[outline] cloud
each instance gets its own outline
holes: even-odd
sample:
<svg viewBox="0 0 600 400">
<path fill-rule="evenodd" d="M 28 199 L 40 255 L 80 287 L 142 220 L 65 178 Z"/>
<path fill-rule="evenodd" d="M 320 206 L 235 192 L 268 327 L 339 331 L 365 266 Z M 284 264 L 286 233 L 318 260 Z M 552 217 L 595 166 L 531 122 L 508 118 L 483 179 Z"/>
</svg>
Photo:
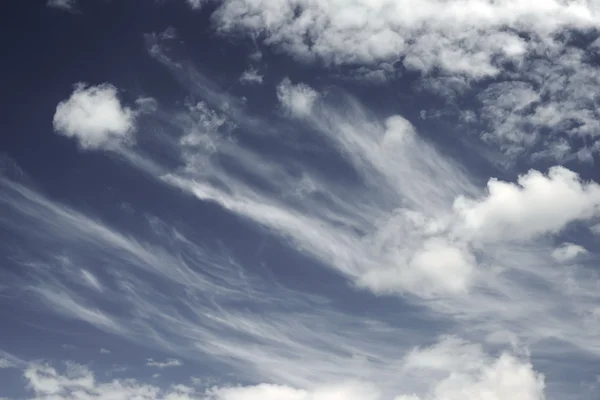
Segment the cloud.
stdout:
<svg viewBox="0 0 600 400">
<path fill-rule="evenodd" d="M 147 358 L 146 366 L 153 367 L 161 369 L 173 367 L 178 367 L 183 365 L 183 364 L 180 360 L 171 358 L 167 359 L 166 360 L 162 362 L 160 361 L 156 361 L 151 358 Z"/>
<path fill-rule="evenodd" d="M 0 358 L 0 369 L 9 368 L 10 368 L 14 367 L 14 364 L 8 359 L 4 358 Z"/>
<path fill-rule="evenodd" d="M 259 73 L 257 69 L 250 68 L 246 70 L 245 70 L 241 76 L 240 78 L 240 82 L 244 84 L 262 84 L 263 82 L 263 76 Z"/>
<path fill-rule="evenodd" d="M 301 117 L 309 115 L 312 107 L 318 97 L 318 93 L 307 85 L 301 84 L 292 84 L 290 80 L 286 78 L 277 86 L 277 96 L 284 109 L 292 115 L 296 117 Z"/>
<path fill-rule="evenodd" d="M 76 11 L 77 1 L 78 0 L 48 0 L 46 4 L 48 7 L 60 9 L 66 11 L 72 12 Z"/>
<path fill-rule="evenodd" d="M 462 74 L 476 78 L 498 75 L 504 62 L 519 64 L 536 44 L 566 28 L 585 30 L 594 26 L 599 17 L 598 9 L 584 0 L 567 3 L 554 1 L 524 5 L 513 2 L 500 3 L 483 0 L 469 2 L 453 1 L 440 3 L 435 1 L 418 2 L 410 0 L 399 2 L 388 0 L 374 3 L 357 0 L 346 2 L 341 12 L 336 0 L 329 0 L 316 3 L 303 0 L 282 5 L 244 0 L 229 0 L 223 2 L 213 16 L 216 26 L 223 31 L 239 30 L 250 35 L 262 34 L 266 43 L 279 48 L 300 59 L 307 60 L 318 59 L 329 65 L 349 64 L 376 65 L 387 62 L 402 62 L 405 67 L 427 72 L 438 68 L 449 74 Z"/>
<path fill-rule="evenodd" d="M 103 348 L 100 349 L 100 354 L 111 354 L 111 351 L 107 349 Z"/>
<path fill-rule="evenodd" d="M 174 400 L 271 400 L 382 400 L 386 399 L 405 400 L 425 399 L 430 400 L 473 400 L 514 398 L 520 400 L 544 400 L 544 376 L 534 371 L 528 362 L 506 352 L 494 358 L 484 353 L 479 346 L 453 337 L 447 337 L 427 348 L 414 348 L 400 364 L 397 373 L 397 378 L 408 386 L 413 386 L 420 394 L 402 392 L 394 393 L 365 380 L 348 380 L 302 388 L 282 384 L 230 385 L 217 385 L 201 391 L 183 384 L 172 384 L 165 389 L 138 380 L 125 378 L 104 382 L 98 381 L 94 373 L 86 366 L 68 362 L 64 372 L 60 372 L 49 364 L 30 363 L 23 371 L 29 390 L 35 394 L 32 400 L 59 398 L 65 400 L 80 398 L 84 393 L 88 399 L 126 399 L 135 398 L 153 400 L 161 399 Z M 417 381 L 425 390 L 409 383 Z"/>
<path fill-rule="evenodd" d="M 53 121 L 54 129 L 59 134 L 76 139 L 81 148 L 86 149 L 112 148 L 133 140 L 133 132 L 135 128 L 135 112 L 130 108 L 122 105 L 117 95 L 117 89 L 108 83 L 97 86 L 90 86 L 80 83 L 75 86 L 75 90 L 68 99 L 60 102 L 57 106 Z"/>
<path fill-rule="evenodd" d="M 596 216 L 600 213 L 600 186 L 594 182 L 583 182 L 576 173 L 563 167 L 552 167 L 546 175 L 534 170 L 520 176 L 515 184 L 492 179 L 487 184 L 488 195 L 480 200 L 472 200 L 460 197 L 454 202 L 454 209 L 464 221 L 464 228 L 481 239 L 498 238 L 525 239 L 548 233 L 557 233 L 572 222 L 583 221 Z M 551 204 L 547 199 L 552 199 Z"/>
<path fill-rule="evenodd" d="M 482 351 L 481 347 L 475 344 L 466 342 L 455 337 L 446 337 L 431 347 L 415 349 L 407 355 L 404 366 L 405 372 L 418 374 L 429 373 L 435 374 L 440 373 L 445 377 L 433 384 L 427 395 L 420 397 L 414 396 L 399 396 L 396 400 L 416 400 L 420 399 L 443 400 L 450 400 L 471 399 L 475 400 L 512 398 L 522 400 L 545 400 L 545 381 L 543 375 L 535 372 L 531 364 L 509 353 L 504 353 L 495 359 L 491 358 Z"/>
<path fill-rule="evenodd" d="M 556 248 L 552 253 L 552 257 L 559 262 L 565 262 L 570 261 L 574 259 L 580 255 L 587 253 L 587 250 L 582 246 L 571 243 L 563 243 L 560 247 Z"/>
</svg>

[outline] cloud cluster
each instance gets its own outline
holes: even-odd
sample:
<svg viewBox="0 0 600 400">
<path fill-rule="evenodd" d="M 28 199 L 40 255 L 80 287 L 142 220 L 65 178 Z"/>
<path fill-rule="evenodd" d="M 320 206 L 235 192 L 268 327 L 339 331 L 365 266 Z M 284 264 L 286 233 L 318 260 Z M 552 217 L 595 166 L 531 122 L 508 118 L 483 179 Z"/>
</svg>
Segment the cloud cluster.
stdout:
<svg viewBox="0 0 600 400">
<path fill-rule="evenodd" d="M 398 379 L 403 380 L 411 376 L 419 377 L 422 382 L 431 386 L 421 397 L 413 393 L 406 394 L 388 393 L 371 383 L 363 381 L 347 381 L 302 389 L 286 385 L 264 384 L 249 386 L 213 386 L 202 391 L 180 384 L 173 384 L 165 389 L 133 379 L 117 379 L 107 382 L 98 382 L 91 369 L 78 364 L 68 363 L 65 371 L 61 373 L 48 364 L 30 364 L 23 372 L 29 388 L 35 395 L 32 400 L 110 399 L 171 400 L 381 400 L 389 399 L 400 400 L 500 400 L 508 398 L 523 400 L 544 400 L 544 378 L 533 370 L 529 363 L 508 354 L 503 354 L 494 359 L 484 354 L 478 346 L 450 337 L 424 349 L 416 348 L 407 355 L 398 371 Z"/>
<path fill-rule="evenodd" d="M 61 101 L 58 105 L 54 116 L 53 125 L 56 132 L 62 135 L 75 138 L 83 149 L 115 148 L 122 143 L 132 141 L 135 127 L 135 111 L 128 107 L 122 105 L 119 99 L 116 87 L 109 84 L 104 84 L 97 86 L 90 86 L 80 83 L 75 86 L 75 90 L 67 100 Z"/>
<path fill-rule="evenodd" d="M 77 0 L 48 0 L 46 4 L 49 7 L 71 12 L 75 11 L 75 8 L 77 4 Z"/>
<path fill-rule="evenodd" d="M 449 74 L 463 74 L 469 77 L 479 78 L 497 75 L 506 63 L 520 64 L 533 49 L 555 34 L 569 28 L 585 30 L 594 28 L 600 18 L 600 11 L 595 3 L 582 0 L 563 2 L 554 0 L 524 4 L 517 1 L 494 2 L 489 0 L 461 1 L 413 0 L 397 1 L 387 0 L 375 2 L 360 0 L 345 1 L 331 0 L 316 2 L 300 0 L 277 4 L 264 1 L 224 0 L 213 17 L 218 28 L 225 31 L 240 30 L 251 35 L 262 35 L 265 43 L 276 46 L 301 59 L 310 60 L 316 58 L 328 64 L 347 64 L 374 65 L 399 61 L 407 68 L 428 72 L 438 68 Z"/>
<path fill-rule="evenodd" d="M 326 66 L 350 68 L 350 74 L 372 82 L 384 82 L 397 79 L 406 70 L 418 72 L 422 78 L 418 86 L 449 100 L 442 110 L 430 111 L 472 116 L 467 130 L 478 135 L 487 143 L 500 149 L 506 157 L 505 164 L 511 164 L 517 155 L 564 161 L 574 159 L 590 161 L 600 147 L 594 139 L 600 131 L 597 92 L 600 85 L 600 77 L 594 61 L 598 54 L 600 9 L 595 2 L 584 0 L 550 0 L 533 2 L 478 0 L 425 1 L 411 0 L 398 1 L 334 0 L 319 1 L 298 0 L 275 4 L 267 1 L 224 0 L 219 2 L 212 18 L 216 30 L 227 33 L 240 32 L 306 62 L 318 62 Z M 457 104 L 470 104 L 470 109 L 455 109 Z"/>
<path fill-rule="evenodd" d="M 522 240 L 541 235 L 560 232 L 568 223 L 588 220 L 600 214 L 600 185 L 594 182 L 582 182 L 576 173 L 563 167 L 552 167 L 546 175 L 534 170 L 520 176 L 515 184 L 492 179 L 487 184 L 488 195 L 480 200 L 473 200 L 460 197 L 454 203 L 454 208 L 463 221 L 464 228 L 480 239 L 492 239 L 505 238 L 515 240 Z"/>
<path fill-rule="evenodd" d="M 564 167 L 527 171 L 514 182 L 474 175 L 443 153 L 400 114 L 381 119 L 350 96 L 333 97 L 285 78 L 273 91 L 286 115 L 251 115 L 240 100 L 223 92 L 185 60 L 175 59 L 161 36 L 147 36 L 148 51 L 193 93 L 195 100 L 174 111 L 152 102 L 153 114 L 141 115 L 121 105 L 111 87 L 77 87 L 72 97 L 59 105 L 55 119 L 56 132 L 76 139 L 85 150 L 109 149 L 131 166 L 153 178 L 163 190 L 176 189 L 246 221 L 241 234 L 261 235 L 315 262 L 305 268 L 327 267 L 363 290 L 356 295 L 393 294 L 390 309 L 380 308 L 376 316 L 354 315 L 332 293 L 298 293 L 237 260 L 230 251 L 204 244 L 198 229 L 185 232 L 158 218 L 147 215 L 147 236 L 127 234 L 49 199 L 24 184 L 0 178 L 0 202 L 12 215 L 0 221 L 3 228 L 14 233 L 25 257 L 16 260 L 28 273 L 14 278 L 14 288 L 39 300 L 48 311 L 90 324 L 106 332 L 155 347 L 177 358 L 219 362 L 235 372 L 240 381 L 271 383 L 239 387 L 221 386 L 199 393 L 180 386 L 166 389 L 124 380 L 98 384 L 91 373 L 79 367 L 62 374 L 44 365 L 29 370 L 27 377 L 39 398 L 62 396 L 102 398 L 103 389 L 117 397 L 230 400 L 260 398 L 316 400 L 343 399 L 459 400 L 544 400 L 544 379 L 532 366 L 541 359 L 556 387 L 572 384 L 555 367 L 576 364 L 579 353 L 598 359 L 598 273 L 577 262 L 585 250 L 579 241 L 565 235 L 566 228 L 595 226 L 600 208 L 600 187 Z M 575 6 L 547 2 L 543 21 L 536 20 L 540 5 L 528 4 L 513 12 L 504 11 L 502 24 L 528 24 L 530 30 L 553 29 L 585 19 Z M 496 106 L 526 110 L 538 98 L 523 84 L 514 92 L 499 90 L 493 95 Z M 148 131 L 150 142 L 162 144 L 160 153 L 150 146 L 127 146 L 135 117 L 162 128 Z M 293 142 L 274 127 L 283 118 L 321 153 Z M 472 3 L 481 19 L 464 23 L 494 25 L 486 10 L 502 11 L 505 3 Z M 242 0 L 223 3 L 214 18 L 224 18 L 232 4 L 245 5 Z M 452 2 L 442 3 L 451 19 L 464 12 Z M 304 4 L 299 1 L 290 18 L 305 18 Z M 454 331 L 466 340 L 452 336 L 436 341 L 439 332 Z M 558 365 L 550 362 L 560 353 L 574 356 Z M 484 56 L 468 67 L 490 68 Z M 147 361 L 151 366 L 164 367 L 177 361 Z M 255 10 L 249 20 L 262 24 L 261 11 Z M 502 38 L 482 36 L 481 43 L 491 40 L 502 45 Z M 309 3 L 317 11 L 334 3 Z M 374 45 L 373 54 L 385 55 L 385 49 Z M 268 23 L 278 26 L 278 14 L 272 14 Z"/>
</svg>

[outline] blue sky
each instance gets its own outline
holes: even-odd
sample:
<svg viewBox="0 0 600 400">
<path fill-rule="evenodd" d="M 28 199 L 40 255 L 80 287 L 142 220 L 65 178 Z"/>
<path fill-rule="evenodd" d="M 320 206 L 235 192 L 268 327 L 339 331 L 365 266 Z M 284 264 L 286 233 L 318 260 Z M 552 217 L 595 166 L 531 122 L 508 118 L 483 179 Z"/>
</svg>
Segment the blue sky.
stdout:
<svg viewBox="0 0 600 400">
<path fill-rule="evenodd" d="M 491 1 L 385 0 L 164 0 L 158 1 L 50 0 L 6 3 L 2 19 L 4 48 L 0 153 L 0 399 L 282 400 L 492 400 L 597 399 L 600 392 L 600 286 L 598 246 L 600 231 L 599 119 L 600 3 L 590 0 Z"/>
</svg>

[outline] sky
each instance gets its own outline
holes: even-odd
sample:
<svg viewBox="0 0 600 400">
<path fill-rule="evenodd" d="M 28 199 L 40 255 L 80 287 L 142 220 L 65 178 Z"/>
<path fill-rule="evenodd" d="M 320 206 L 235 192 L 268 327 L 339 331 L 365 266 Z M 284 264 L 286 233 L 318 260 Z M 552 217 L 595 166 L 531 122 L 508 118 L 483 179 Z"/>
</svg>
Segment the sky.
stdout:
<svg viewBox="0 0 600 400">
<path fill-rule="evenodd" d="M 600 73 L 600 1 L 594 0 L 10 0 L 2 3 L 0 133 L 0 400 L 597 400 L 600 396 Z"/>
</svg>

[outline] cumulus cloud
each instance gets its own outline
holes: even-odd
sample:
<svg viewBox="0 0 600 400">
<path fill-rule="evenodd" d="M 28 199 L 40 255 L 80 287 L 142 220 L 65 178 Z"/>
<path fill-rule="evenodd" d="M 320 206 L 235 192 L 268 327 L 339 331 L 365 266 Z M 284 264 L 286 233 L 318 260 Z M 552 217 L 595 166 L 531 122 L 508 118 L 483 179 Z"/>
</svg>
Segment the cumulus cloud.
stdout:
<svg viewBox="0 0 600 400">
<path fill-rule="evenodd" d="M 315 90 L 304 84 L 292 84 L 290 80 L 286 78 L 277 86 L 277 96 L 285 110 L 295 117 L 302 117 L 309 114 L 314 103 L 318 99 L 318 94 Z"/>
<path fill-rule="evenodd" d="M 173 384 L 165 389 L 133 379 L 117 379 L 106 382 L 98 381 L 94 373 L 88 368 L 78 364 L 68 363 L 64 373 L 47 364 L 30 364 L 23 370 L 29 388 L 35 395 L 34 400 L 57 398 L 67 400 L 80 398 L 83 393 L 90 399 L 129 399 L 134 398 L 148 400 L 164 399 L 169 400 L 317 400 L 382 400 L 390 398 L 397 400 L 482 400 L 486 399 L 499 400 L 510 398 L 521 400 L 544 400 L 544 376 L 534 371 L 528 361 L 505 352 L 495 359 L 484 353 L 479 346 L 450 336 L 427 348 L 414 348 L 399 365 L 397 379 L 406 383 L 417 378 L 425 389 L 416 389 L 419 393 L 395 393 L 364 380 L 348 380 L 303 388 L 278 384 L 262 384 L 241 386 L 225 385 L 214 386 L 201 391 L 183 384 Z"/>
<path fill-rule="evenodd" d="M 212 15 L 215 28 L 223 33 L 238 32 L 253 38 L 261 38 L 265 44 L 287 53 L 299 60 L 355 70 L 344 74 L 375 82 L 394 80 L 406 69 L 419 72 L 421 77 L 420 87 L 448 99 L 443 111 L 453 110 L 460 114 L 470 111 L 475 115 L 474 124 L 468 124 L 466 131 L 479 135 L 488 144 L 504 153 L 504 165 L 512 165 L 518 156 L 532 156 L 536 159 L 589 161 L 600 147 L 595 138 L 600 130 L 597 93 L 600 86 L 600 74 L 595 66 L 594 55 L 588 48 L 597 49 L 598 33 L 595 29 L 600 21 L 600 8 L 593 2 L 585 0 L 560 1 L 552 0 L 524 5 L 515 0 L 499 2 L 490 0 L 461 1 L 415 0 L 370 2 L 363 0 L 328 0 L 317 2 L 305 0 L 276 4 L 265 1 L 223 0 Z M 457 104 L 469 104 L 473 110 L 455 109 Z M 473 102 L 473 97 L 478 97 L 480 102 Z"/>
<path fill-rule="evenodd" d="M 454 202 L 454 208 L 464 221 L 464 228 L 481 238 L 503 238 L 522 239 L 549 233 L 557 233 L 569 223 L 589 219 L 600 214 L 600 186 L 594 182 L 583 182 L 576 173 L 563 167 L 552 167 L 546 176 L 538 171 L 532 170 L 519 177 L 516 184 L 492 179 L 487 184 L 488 195 L 480 200 L 473 200 L 460 197 Z"/>
<path fill-rule="evenodd" d="M 75 90 L 68 99 L 60 102 L 56 109 L 53 122 L 55 132 L 65 136 L 75 138 L 81 147 L 85 149 L 114 148 L 133 139 L 132 135 L 135 128 L 135 112 L 130 108 L 122 105 L 118 97 L 117 88 L 107 83 L 97 86 L 89 86 L 80 83 L 75 86 Z"/>
<path fill-rule="evenodd" d="M 404 367 L 407 372 L 417 374 L 425 372 L 441 373 L 444 378 L 433 384 L 433 388 L 425 396 L 399 396 L 395 400 L 457 400 L 466 399 L 479 400 L 488 399 L 499 400 L 509 398 L 523 400 L 545 400 L 545 381 L 543 376 L 535 371 L 530 363 L 511 354 L 505 353 L 494 359 L 483 353 L 481 347 L 475 344 L 466 342 L 454 337 L 448 337 L 428 348 L 417 348 L 407 355 Z"/>
<path fill-rule="evenodd" d="M 524 5 L 513 1 L 499 3 L 486 0 L 479 0 L 466 4 L 460 1 L 441 2 L 435 1 L 391 1 L 369 2 L 357 0 L 341 3 L 336 0 L 329 0 L 316 3 L 306 0 L 281 5 L 243 0 L 225 0 L 213 16 L 218 28 L 226 31 L 241 30 L 250 34 L 263 33 L 266 43 L 276 46 L 301 59 L 319 59 L 328 64 L 359 64 L 376 65 L 383 62 L 402 61 L 406 67 L 427 72 L 437 67 L 451 74 L 463 74 L 476 78 L 497 75 L 503 61 L 521 62 L 533 45 L 533 40 L 523 40 L 524 34 L 529 34 L 531 38 L 547 37 L 566 28 L 588 29 L 594 26 L 599 17 L 599 10 L 589 2 L 577 1 L 566 3 L 554 1 Z"/>
</svg>

